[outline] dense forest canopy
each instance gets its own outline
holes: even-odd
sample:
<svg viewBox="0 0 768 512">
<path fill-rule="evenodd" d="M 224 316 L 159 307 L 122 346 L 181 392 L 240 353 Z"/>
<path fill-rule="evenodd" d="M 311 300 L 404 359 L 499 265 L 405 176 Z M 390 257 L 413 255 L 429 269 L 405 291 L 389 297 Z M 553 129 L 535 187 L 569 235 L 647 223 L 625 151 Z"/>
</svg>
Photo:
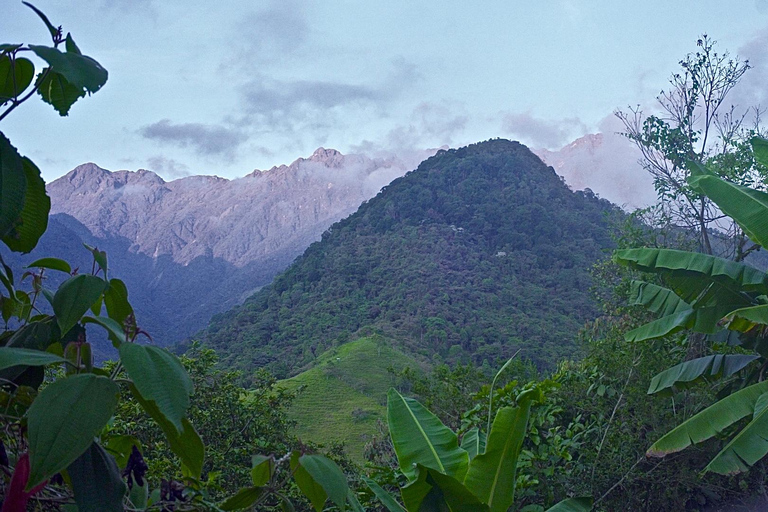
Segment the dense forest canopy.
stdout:
<svg viewBox="0 0 768 512">
<path fill-rule="evenodd" d="M 498 139 L 438 153 L 409 174 L 392 182 L 351 216 L 335 224 L 274 282 L 248 299 L 243 306 L 217 316 L 199 338 L 219 352 L 224 363 L 244 369 L 266 366 L 283 376 L 302 368 L 326 349 L 346 341 L 361 328 L 370 327 L 401 342 L 410 352 L 453 362 L 493 363 L 523 347 L 523 354 L 542 367 L 552 368 L 560 358 L 575 354 L 574 338 L 583 322 L 596 316 L 597 309 L 590 295 L 590 266 L 605 256 L 612 243 L 609 233 L 610 218 L 623 215 L 616 207 L 588 192 L 573 192 L 527 148 L 516 142 Z"/>
</svg>

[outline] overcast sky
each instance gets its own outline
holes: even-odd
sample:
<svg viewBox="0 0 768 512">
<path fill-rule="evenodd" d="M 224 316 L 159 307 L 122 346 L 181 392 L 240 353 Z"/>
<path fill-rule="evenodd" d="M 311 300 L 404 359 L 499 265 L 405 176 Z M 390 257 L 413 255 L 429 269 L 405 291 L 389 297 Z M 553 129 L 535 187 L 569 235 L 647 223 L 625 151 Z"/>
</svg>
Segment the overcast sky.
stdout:
<svg viewBox="0 0 768 512">
<path fill-rule="evenodd" d="M 191 173 L 236 177 L 311 154 L 320 145 L 345 152 L 396 153 L 445 145 L 454 147 L 494 137 L 514 138 L 532 147 L 556 149 L 579 136 L 611 126 L 605 121 L 614 109 L 637 104 L 649 105 L 685 54 L 696 50 L 695 41 L 704 32 L 719 42 L 718 48 L 749 59 L 753 66 L 737 98 L 744 103 L 763 102 L 768 83 L 768 0 L 647 0 L 643 1 L 589 0 L 426 1 L 294 0 L 229 1 L 167 0 L 35 0 L 35 4 L 73 36 L 82 51 L 98 60 L 109 72 L 109 80 L 100 92 L 77 103 L 64 119 L 40 101 L 29 102 L 2 122 L 0 128 L 24 154 L 34 158 L 48 181 L 89 160 L 109 170 L 148 168 L 169 179 Z M 0 0 L 0 42 L 46 43 L 47 31 L 34 14 L 17 0 Z"/>
</svg>

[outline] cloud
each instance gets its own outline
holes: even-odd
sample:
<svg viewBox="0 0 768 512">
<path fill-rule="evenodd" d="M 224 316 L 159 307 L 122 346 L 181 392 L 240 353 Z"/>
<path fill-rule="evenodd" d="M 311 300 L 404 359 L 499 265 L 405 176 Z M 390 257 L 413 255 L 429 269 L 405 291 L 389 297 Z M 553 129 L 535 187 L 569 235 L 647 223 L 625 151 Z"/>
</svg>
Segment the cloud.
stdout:
<svg viewBox="0 0 768 512">
<path fill-rule="evenodd" d="M 241 117 L 231 121 L 239 125 L 259 125 L 266 131 L 280 130 L 286 132 L 292 132 L 308 128 L 319 130 L 344 123 L 355 122 L 350 119 L 365 109 L 373 109 L 386 116 L 386 107 L 399 97 L 403 90 L 421 78 L 416 68 L 402 59 L 393 60 L 390 74 L 379 84 L 360 84 L 337 81 L 311 80 L 302 79 L 289 81 L 277 80 L 263 75 L 258 76 L 241 87 Z M 320 133 L 315 135 L 322 138 Z"/>
<path fill-rule="evenodd" d="M 235 33 L 244 35 L 240 39 L 241 47 L 239 51 L 240 62 L 246 63 L 256 61 L 260 63 L 279 61 L 305 47 L 311 28 L 306 18 L 305 11 L 305 2 L 300 0 L 271 0 L 263 9 L 246 14 L 237 24 Z"/>
<path fill-rule="evenodd" d="M 469 118 L 463 105 L 453 104 L 446 102 L 423 102 L 414 107 L 407 124 L 397 126 L 391 129 L 377 142 L 366 139 L 350 147 L 353 152 L 361 153 L 380 159 L 396 159 L 401 162 L 401 166 L 409 170 L 415 169 L 423 160 L 431 156 L 440 148 L 446 148 L 453 144 L 456 138 L 461 136 L 468 123 Z"/>
<path fill-rule="evenodd" d="M 147 165 L 150 170 L 165 177 L 172 179 L 183 177 L 191 175 L 189 168 L 184 164 L 172 159 L 161 156 L 152 156 L 147 161 Z"/>
<path fill-rule="evenodd" d="M 764 29 L 738 49 L 738 56 L 743 59 L 748 60 L 751 67 L 742 78 L 738 86 L 734 88 L 729 98 L 730 102 L 744 109 L 756 106 L 766 106 L 767 95 L 768 91 L 765 84 L 768 83 L 768 57 L 764 49 L 768 46 L 768 29 Z"/>
<path fill-rule="evenodd" d="M 586 125 L 577 117 L 554 120 L 546 120 L 534 117 L 529 111 L 525 113 L 505 113 L 502 118 L 502 130 L 520 138 L 525 144 L 538 147 L 557 148 L 562 146 L 576 135 L 588 132 Z"/>
<path fill-rule="evenodd" d="M 196 123 L 188 123 L 174 124 L 168 119 L 163 119 L 155 123 L 142 128 L 138 131 L 144 138 L 185 148 L 190 146 L 197 154 L 209 156 L 221 156 L 232 159 L 237 148 L 246 141 L 247 135 L 240 131 L 220 125 L 211 125 Z"/>
<path fill-rule="evenodd" d="M 249 112 L 272 121 L 287 116 L 296 117 L 306 117 L 307 113 L 314 110 L 325 110 L 340 106 L 358 103 L 373 102 L 381 100 L 385 94 L 370 87 L 359 85 L 331 82 L 303 80 L 289 82 L 260 78 L 245 85 L 243 89 L 245 102 Z"/>
</svg>

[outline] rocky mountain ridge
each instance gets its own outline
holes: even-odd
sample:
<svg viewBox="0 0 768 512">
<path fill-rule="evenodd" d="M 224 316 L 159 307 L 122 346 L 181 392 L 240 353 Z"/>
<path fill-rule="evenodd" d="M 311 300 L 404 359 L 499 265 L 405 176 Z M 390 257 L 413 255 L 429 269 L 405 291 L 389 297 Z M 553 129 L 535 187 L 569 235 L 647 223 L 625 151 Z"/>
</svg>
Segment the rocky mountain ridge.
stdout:
<svg viewBox="0 0 768 512">
<path fill-rule="evenodd" d="M 318 148 L 308 159 L 301 158 L 288 165 L 276 166 L 267 171 L 256 170 L 242 178 L 230 180 L 214 176 L 191 176 L 167 182 L 155 173 L 146 170 L 110 172 L 91 163 L 82 165 L 47 186 L 52 202 L 52 214 L 65 213 L 77 219 L 97 238 L 122 237 L 131 242 L 130 250 L 156 258 L 168 255 L 177 263 L 187 265 L 200 255 L 220 258 L 238 267 L 272 257 L 288 247 L 295 247 L 294 257 L 334 222 L 355 211 L 361 202 L 376 194 L 381 187 L 410 169 L 395 159 L 379 160 L 360 155 L 344 155 L 333 149 Z"/>
</svg>

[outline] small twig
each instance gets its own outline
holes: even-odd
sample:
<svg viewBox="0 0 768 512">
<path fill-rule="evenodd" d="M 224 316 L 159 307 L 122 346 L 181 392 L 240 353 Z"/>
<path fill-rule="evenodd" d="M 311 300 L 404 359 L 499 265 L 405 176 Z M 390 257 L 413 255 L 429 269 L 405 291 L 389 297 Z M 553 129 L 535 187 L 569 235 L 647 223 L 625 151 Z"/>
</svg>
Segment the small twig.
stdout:
<svg viewBox="0 0 768 512">
<path fill-rule="evenodd" d="M 617 487 L 621 484 L 640 462 L 646 458 L 643 456 L 638 459 L 622 477 L 619 481 L 618 481 L 601 496 L 596 500 L 595 500 L 593 505 L 596 505 L 605 498 Z"/>
</svg>

